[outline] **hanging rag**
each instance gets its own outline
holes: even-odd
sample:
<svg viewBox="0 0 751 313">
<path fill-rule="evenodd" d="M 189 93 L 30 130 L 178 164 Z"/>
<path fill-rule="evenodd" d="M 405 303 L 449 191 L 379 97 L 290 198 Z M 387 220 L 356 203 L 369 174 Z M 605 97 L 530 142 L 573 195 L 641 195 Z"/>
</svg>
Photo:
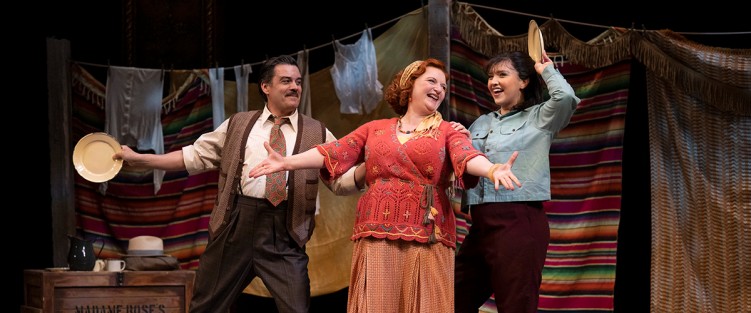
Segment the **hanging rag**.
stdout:
<svg viewBox="0 0 751 313">
<path fill-rule="evenodd" d="M 106 86 L 105 113 L 105 132 L 115 137 L 120 144 L 135 147 L 140 151 L 151 150 L 156 154 L 164 154 L 164 141 L 161 121 L 164 75 L 164 70 L 134 68 L 130 67 L 117 67 L 113 66 L 109 68 Z M 159 191 L 165 172 L 164 170 L 153 170 L 154 194 Z"/>
<path fill-rule="evenodd" d="M 211 89 L 213 127 L 215 130 L 225 120 L 224 97 L 224 69 L 218 67 L 209 69 L 209 77 Z"/>
<path fill-rule="evenodd" d="M 298 111 L 308 116 L 312 117 L 312 112 L 310 91 L 309 66 L 309 51 L 306 49 L 298 51 L 296 61 L 301 72 L 303 81 L 302 86 L 302 91 L 300 104 L 298 108 Z"/>
<path fill-rule="evenodd" d="M 383 97 L 383 86 L 378 80 L 378 73 L 375 49 L 370 28 L 366 28 L 358 41 L 350 45 L 341 44 L 338 40 L 334 40 L 335 59 L 334 64 L 330 70 L 336 94 L 340 102 L 340 112 L 346 114 L 357 114 L 370 113 L 376 108 Z"/>
<path fill-rule="evenodd" d="M 249 74 L 252 73 L 251 64 L 241 64 L 233 67 L 236 81 L 237 95 L 237 112 L 244 112 L 248 111 L 248 94 Z"/>
</svg>

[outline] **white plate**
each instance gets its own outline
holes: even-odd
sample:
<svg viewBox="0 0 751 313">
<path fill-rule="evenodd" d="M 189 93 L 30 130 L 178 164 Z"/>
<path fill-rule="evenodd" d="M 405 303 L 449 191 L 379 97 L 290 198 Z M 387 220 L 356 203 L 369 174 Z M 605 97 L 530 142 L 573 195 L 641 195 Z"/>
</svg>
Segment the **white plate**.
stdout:
<svg viewBox="0 0 751 313">
<path fill-rule="evenodd" d="M 82 177 L 92 182 L 104 182 L 109 180 L 116 176 L 122 167 L 122 160 L 112 160 L 113 154 L 121 151 L 121 146 L 113 137 L 106 133 L 100 132 L 89 134 L 81 138 L 75 146 L 72 159 L 76 170 Z"/>
<path fill-rule="evenodd" d="M 544 49 L 544 43 L 543 39 L 542 34 L 535 20 L 530 20 L 529 24 L 528 37 L 528 52 L 530 56 L 534 61 L 538 62 L 542 62 L 542 53 Z"/>
</svg>

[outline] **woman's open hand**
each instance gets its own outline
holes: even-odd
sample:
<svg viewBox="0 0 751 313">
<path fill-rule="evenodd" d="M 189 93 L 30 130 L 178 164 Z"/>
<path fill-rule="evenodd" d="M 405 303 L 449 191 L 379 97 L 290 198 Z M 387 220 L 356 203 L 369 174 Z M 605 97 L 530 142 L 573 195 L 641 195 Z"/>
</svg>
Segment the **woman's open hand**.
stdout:
<svg viewBox="0 0 751 313">
<path fill-rule="evenodd" d="M 250 178 L 256 178 L 265 175 L 285 170 L 284 167 L 284 157 L 280 154 L 271 148 L 268 142 L 264 142 L 264 146 L 268 153 L 268 157 L 262 161 L 250 170 L 249 175 Z"/>
<path fill-rule="evenodd" d="M 512 166 L 516 159 L 518 155 L 518 151 L 515 151 L 511 156 L 506 163 L 496 164 L 493 166 L 493 170 L 488 176 L 492 176 L 496 191 L 499 189 L 500 185 L 509 190 L 514 190 L 515 188 L 514 184 L 521 188 L 521 183 L 511 170 Z"/>
</svg>

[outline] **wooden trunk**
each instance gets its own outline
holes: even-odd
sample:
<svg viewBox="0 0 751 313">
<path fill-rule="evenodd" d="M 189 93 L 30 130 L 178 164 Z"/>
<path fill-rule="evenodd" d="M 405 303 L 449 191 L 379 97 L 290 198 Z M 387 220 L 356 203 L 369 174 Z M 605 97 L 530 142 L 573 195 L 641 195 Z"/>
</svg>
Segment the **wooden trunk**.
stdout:
<svg viewBox="0 0 751 313">
<path fill-rule="evenodd" d="M 162 271 L 87 272 L 83 271 L 66 271 L 56 272 L 45 270 L 24 270 L 24 304 L 21 308 L 21 313 L 33 312 L 42 313 L 105 313 L 109 312 L 122 313 L 178 313 L 187 312 L 193 289 L 195 272 L 190 270 Z"/>
</svg>

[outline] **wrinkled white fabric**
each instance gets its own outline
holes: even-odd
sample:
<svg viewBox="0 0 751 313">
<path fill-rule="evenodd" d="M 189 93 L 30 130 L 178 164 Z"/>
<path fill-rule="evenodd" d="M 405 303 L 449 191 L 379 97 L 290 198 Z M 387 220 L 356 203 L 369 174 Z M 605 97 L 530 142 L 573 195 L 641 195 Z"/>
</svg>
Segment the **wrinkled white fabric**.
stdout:
<svg viewBox="0 0 751 313">
<path fill-rule="evenodd" d="M 299 112 L 305 115 L 312 117 L 311 97 L 309 73 L 309 51 L 307 49 L 298 51 L 296 60 L 301 73 L 303 79 L 302 88 L 301 100 L 298 109 Z"/>
<path fill-rule="evenodd" d="M 350 45 L 341 44 L 338 40 L 334 40 L 335 59 L 334 64 L 330 70 L 336 94 L 340 102 L 340 112 L 346 114 L 357 114 L 370 113 L 376 108 L 383 97 L 383 86 L 378 80 L 378 72 L 375 48 L 369 27 L 362 34 L 358 41 Z"/>
<path fill-rule="evenodd" d="M 209 75 L 211 91 L 212 103 L 212 107 L 213 129 L 218 128 L 221 123 L 225 120 L 224 99 L 224 68 L 211 68 L 209 71 Z"/>
<path fill-rule="evenodd" d="M 237 92 L 237 112 L 243 112 L 248 111 L 248 92 L 249 74 L 252 73 L 251 64 L 244 64 L 242 65 L 238 65 L 233 67 L 235 76 Z"/>
<path fill-rule="evenodd" d="M 139 150 L 152 150 L 156 154 L 164 154 L 164 148 L 163 131 L 161 121 L 164 75 L 163 70 L 112 66 L 109 68 L 106 86 L 105 115 L 105 132 L 115 137 L 120 144 L 135 147 Z M 155 194 L 160 190 L 165 171 L 161 170 L 153 170 Z"/>
</svg>

